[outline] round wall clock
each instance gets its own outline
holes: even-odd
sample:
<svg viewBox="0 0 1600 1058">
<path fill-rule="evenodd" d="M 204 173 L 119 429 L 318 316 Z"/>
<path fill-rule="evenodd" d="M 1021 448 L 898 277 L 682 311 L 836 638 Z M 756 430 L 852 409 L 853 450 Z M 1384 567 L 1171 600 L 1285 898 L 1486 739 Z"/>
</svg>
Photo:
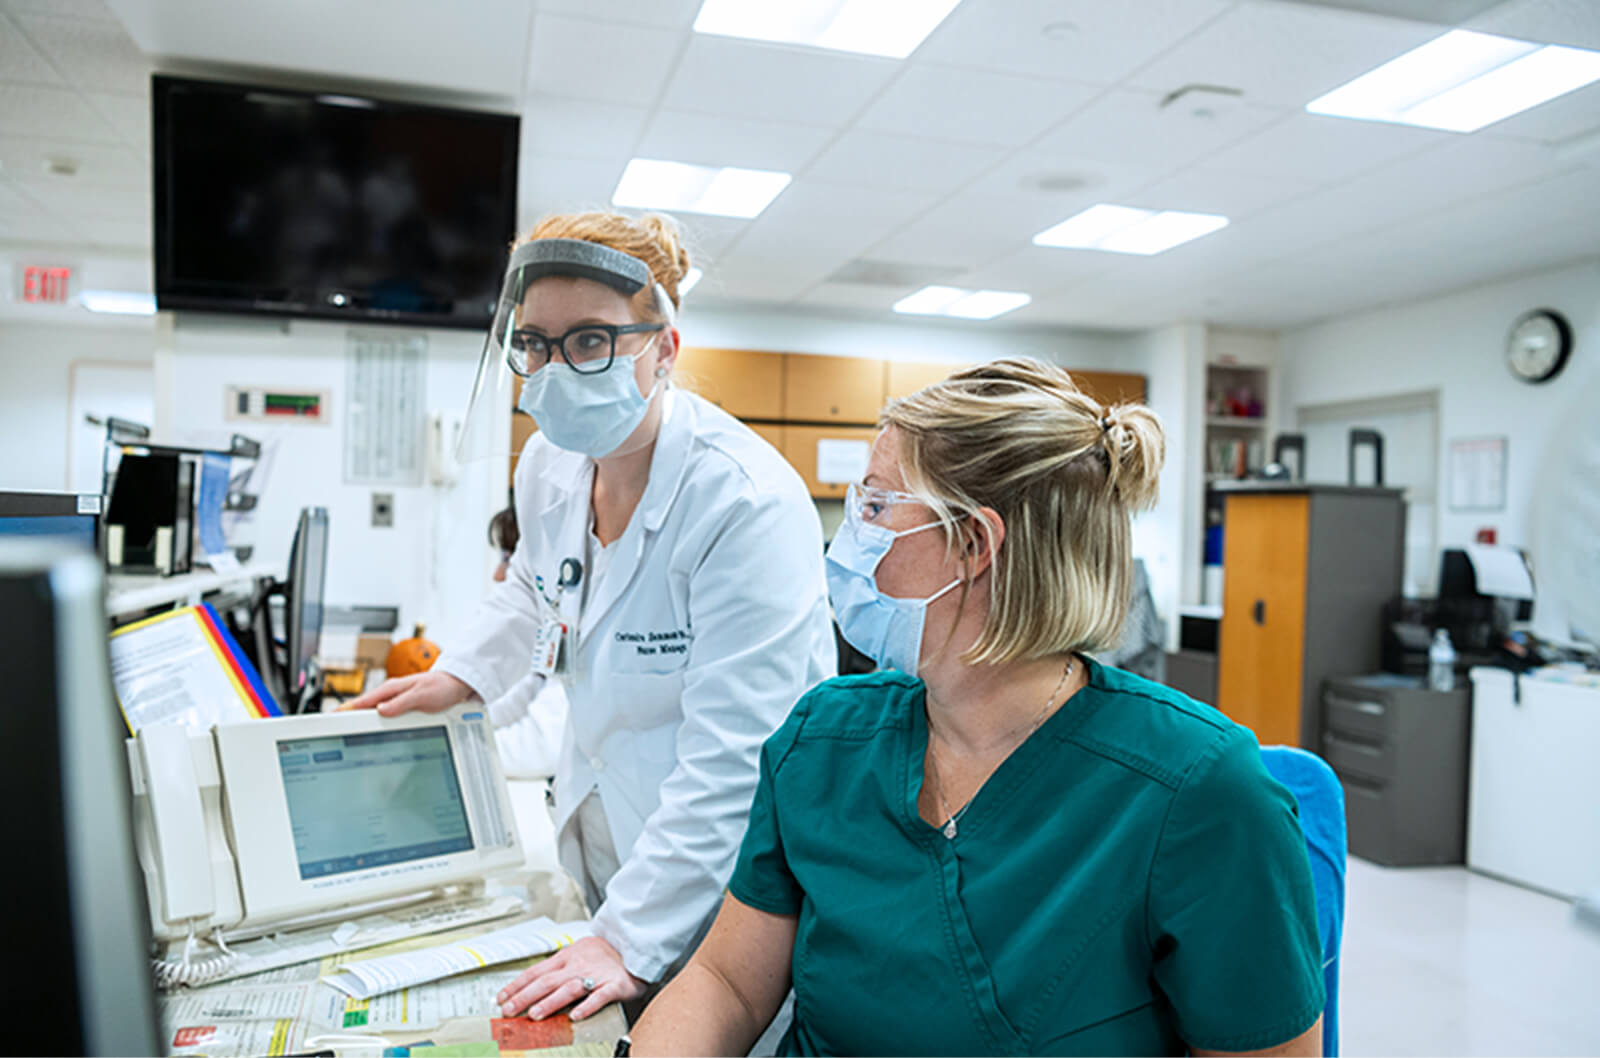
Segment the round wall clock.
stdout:
<svg viewBox="0 0 1600 1058">
<path fill-rule="evenodd" d="M 1561 314 L 1551 309 L 1536 309 L 1523 315 L 1515 322 L 1508 335 L 1505 353 L 1508 366 L 1514 375 L 1528 383 L 1543 383 L 1555 377 L 1564 367 L 1569 358 L 1573 344 L 1571 326 Z"/>
</svg>

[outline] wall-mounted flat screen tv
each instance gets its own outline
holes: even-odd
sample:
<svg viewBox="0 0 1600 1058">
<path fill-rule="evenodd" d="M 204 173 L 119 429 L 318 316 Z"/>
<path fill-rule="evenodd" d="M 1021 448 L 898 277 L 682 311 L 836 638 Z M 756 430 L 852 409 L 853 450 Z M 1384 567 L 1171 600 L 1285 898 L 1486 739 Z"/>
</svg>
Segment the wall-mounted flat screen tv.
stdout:
<svg viewBox="0 0 1600 1058">
<path fill-rule="evenodd" d="M 371 98 L 156 76 L 152 83 L 153 117 L 155 283 L 158 307 L 356 320 L 436 327 L 487 328 L 516 224 L 518 116 L 391 102 Z"/>
</svg>

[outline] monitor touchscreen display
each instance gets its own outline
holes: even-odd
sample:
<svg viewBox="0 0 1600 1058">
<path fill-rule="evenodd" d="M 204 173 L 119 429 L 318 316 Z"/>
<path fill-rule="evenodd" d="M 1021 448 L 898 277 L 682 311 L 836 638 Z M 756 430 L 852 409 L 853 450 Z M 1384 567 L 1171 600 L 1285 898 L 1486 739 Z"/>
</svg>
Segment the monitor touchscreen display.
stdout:
<svg viewBox="0 0 1600 1058">
<path fill-rule="evenodd" d="M 471 850 L 473 845 L 449 741 L 444 727 L 429 727 L 280 742 L 276 745 L 301 879 L 312 879 Z"/>
</svg>

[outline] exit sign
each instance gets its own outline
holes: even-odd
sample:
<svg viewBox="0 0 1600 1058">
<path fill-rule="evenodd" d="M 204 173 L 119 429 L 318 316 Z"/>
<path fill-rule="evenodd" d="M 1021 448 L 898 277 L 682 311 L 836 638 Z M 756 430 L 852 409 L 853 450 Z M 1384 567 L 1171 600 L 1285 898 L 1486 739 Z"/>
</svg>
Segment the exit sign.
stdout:
<svg viewBox="0 0 1600 1058">
<path fill-rule="evenodd" d="M 26 266 L 23 273 L 23 301 L 37 303 L 64 303 L 68 301 L 68 290 L 72 269 L 65 267 Z"/>
</svg>

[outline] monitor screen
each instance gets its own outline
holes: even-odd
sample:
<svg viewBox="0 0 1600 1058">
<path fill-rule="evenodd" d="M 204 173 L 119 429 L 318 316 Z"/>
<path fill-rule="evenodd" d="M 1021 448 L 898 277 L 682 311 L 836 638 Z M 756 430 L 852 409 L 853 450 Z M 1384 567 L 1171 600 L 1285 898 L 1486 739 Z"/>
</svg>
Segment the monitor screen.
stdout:
<svg viewBox="0 0 1600 1058">
<path fill-rule="evenodd" d="M 158 76 L 153 81 L 156 289 L 159 307 L 282 314 L 470 328 L 487 328 L 498 295 L 506 253 L 514 233 L 519 119 L 511 115 L 408 104 L 342 94 L 316 93 Z"/>
<path fill-rule="evenodd" d="M 97 548 L 99 496 L 61 493 L 0 492 L 0 537 L 29 537 L 54 539 L 91 552 Z"/>
<path fill-rule="evenodd" d="M 291 699 L 297 705 L 305 690 L 319 651 L 323 622 L 326 569 L 329 529 L 328 512 L 323 508 L 307 508 L 302 512 L 292 547 L 289 584 L 287 596 L 289 657 L 286 683 Z"/>
<path fill-rule="evenodd" d="M 278 757 L 301 880 L 309 879 L 472 850 L 473 846 L 449 740 L 443 727 L 417 728 L 277 742 Z"/>
</svg>

